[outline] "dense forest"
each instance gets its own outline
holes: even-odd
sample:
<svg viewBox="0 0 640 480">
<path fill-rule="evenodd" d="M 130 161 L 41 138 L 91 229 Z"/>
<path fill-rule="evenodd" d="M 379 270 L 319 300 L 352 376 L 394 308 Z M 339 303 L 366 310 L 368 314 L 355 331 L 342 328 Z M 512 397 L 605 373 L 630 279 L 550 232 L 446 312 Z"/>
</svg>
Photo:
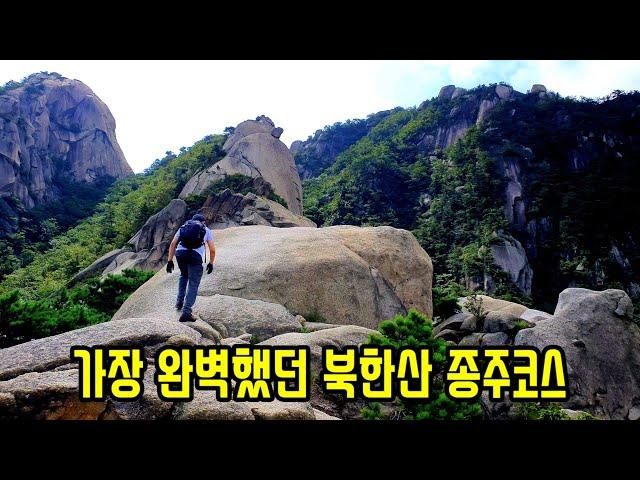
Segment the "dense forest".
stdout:
<svg viewBox="0 0 640 480">
<path fill-rule="evenodd" d="M 76 225 L 80 221 L 92 215 L 98 203 L 104 199 L 109 188 L 114 182 L 100 179 L 90 185 L 61 179 L 55 179 L 56 188 L 66 193 L 63 198 L 31 209 L 25 209 L 21 202 L 14 196 L 6 197 L 0 200 L 0 210 L 4 215 L 6 224 L 0 239 L 0 249 L 4 254 L 0 260 L 0 282 L 9 274 L 18 269 L 29 265 L 39 253 L 49 249 L 52 245 L 52 241 L 57 235 L 65 232 Z"/>
</svg>

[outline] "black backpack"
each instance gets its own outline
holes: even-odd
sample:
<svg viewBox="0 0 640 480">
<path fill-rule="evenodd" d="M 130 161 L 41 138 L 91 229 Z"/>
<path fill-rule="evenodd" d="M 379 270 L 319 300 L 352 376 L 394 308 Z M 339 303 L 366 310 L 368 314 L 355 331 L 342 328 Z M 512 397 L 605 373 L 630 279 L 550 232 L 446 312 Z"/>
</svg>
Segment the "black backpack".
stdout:
<svg viewBox="0 0 640 480">
<path fill-rule="evenodd" d="M 195 249 L 204 245 L 204 240 L 206 233 L 206 229 L 203 223 L 194 220 L 190 220 L 180 227 L 179 241 L 181 245 L 188 249 Z"/>
</svg>

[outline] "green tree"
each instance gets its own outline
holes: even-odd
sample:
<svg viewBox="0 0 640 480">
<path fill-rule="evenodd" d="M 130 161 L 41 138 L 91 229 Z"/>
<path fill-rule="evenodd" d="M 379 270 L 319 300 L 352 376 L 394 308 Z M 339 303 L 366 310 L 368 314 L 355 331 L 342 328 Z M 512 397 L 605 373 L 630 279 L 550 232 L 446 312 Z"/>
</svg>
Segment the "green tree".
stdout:
<svg viewBox="0 0 640 480">
<path fill-rule="evenodd" d="M 94 278 L 69 290 L 65 288 L 58 289 L 46 298 L 37 300 L 24 299 L 19 290 L 15 289 L 0 296 L 0 349 L 30 340 L 58 334 L 67 331 L 103 322 L 108 321 L 131 293 L 152 276 L 152 272 L 125 269 L 120 275 L 109 275 L 103 279 Z"/>
<path fill-rule="evenodd" d="M 390 346 L 396 349 L 403 347 L 428 347 L 432 353 L 433 370 L 432 374 L 433 380 L 430 395 L 431 399 L 426 401 L 413 401 L 396 399 L 395 410 L 399 417 L 410 420 L 442 420 L 449 419 L 460 420 L 481 419 L 484 415 L 481 407 L 478 402 L 457 402 L 448 398 L 444 392 L 443 376 L 446 360 L 446 346 L 444 340 L 432 338 L 432 322 L 426 316 L 412 309 L 406 316 L 397 315 L 394 319 L 380 323 L 378 329 L 381 335 L 370 335 L 368 343 L 376 345 Z M 362 415 L 366 418 L 378 418 L 381 412 L 379 406 L 370 406 Z"/>
</svg>

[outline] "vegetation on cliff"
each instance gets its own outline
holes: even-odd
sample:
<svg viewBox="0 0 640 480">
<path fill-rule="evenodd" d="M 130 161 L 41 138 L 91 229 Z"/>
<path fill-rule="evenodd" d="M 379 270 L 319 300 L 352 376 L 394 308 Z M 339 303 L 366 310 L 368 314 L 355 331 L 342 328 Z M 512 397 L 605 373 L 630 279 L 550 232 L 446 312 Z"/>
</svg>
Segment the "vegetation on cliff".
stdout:
<svg viewBox="0 0 640 480">
<path fill-rule="evenodd" d="M 451 112 L 464 107 L 464 95 L 451 100 L 435 98 L 419 106 L 389 114 L 356 143 L 342 151 L 320 176 L 304 181 L 305 214 L 321 225 L 389 225 L 412 230 L 433 260 L 437 286 L 443 288 L 476 277 L 490 276 L 496 285 L 492 295 L 553 309 L 558 293 L 569 285 L 598 289 L 623 287 L 637 301 L 640 294 L 640 232 L 637 222 L 640 206 L 635 199 L 639 193 L 640 92 L 616 93 L 599 100 L 566 98 L 553 94 L 518 94 L 494 107 L 479 125 L 470 127 L 459 141 L 444 150 L 423 148 L 425 136 L 450 125 Z M 496 233 L 503 231 L 522 242 L 534 272 L 532 299 L 525 297 L 493 262 L 491 246 L 500 240 Z M 506 192 L 509 179 L 506 169 L 515 163 L 522 192 L 516 201 L 523 201 L 523 218 L 507 218 Z M 482 97 L 493 91 L 495 85 L 471 90 Z"/>
<path fill-rule="evenodd" d="M 189 148 L 183 148 L 178 156 L 168 151 L 166 157 L 157 161 L 142 174 L 132 176 L 117 182 L 110 188 L 104 200 L 95 207 L 95 213 L 64 233 L 54 236 L 47 241 L 49 248 L 31 252 L 31 261 L 25 268 L 19 268 L 6 276 L 0 286 L 0 294 L 19 288 L 24 299 L 43 299 L 63 288 L 72 276 L 102 255 L 125 244 L 150 216 L 158 212 L 172 199 L 177 197 L 184 184 L 199 170 L 222 158 L 224 137 L 219 135 L 206 137 Z"/>
</svg>

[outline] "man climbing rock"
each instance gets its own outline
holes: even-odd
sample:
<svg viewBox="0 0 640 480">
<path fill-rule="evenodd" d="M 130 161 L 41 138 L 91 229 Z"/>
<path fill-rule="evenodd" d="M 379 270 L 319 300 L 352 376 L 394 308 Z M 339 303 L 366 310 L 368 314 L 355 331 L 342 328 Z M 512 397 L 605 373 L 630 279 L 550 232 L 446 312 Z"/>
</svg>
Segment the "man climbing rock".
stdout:
<svg viewBox="0 0 640 480">
<path fill-rule="evenodd" d="M 205 224 L 205 217 L 201 214 L 195 214 L 192 219 L 186 222 L 176 233 L 170 245 L 168 256 L 168 261 L 166 269 L 167 273 L 171 273 L 174 268 L 173 258 L 175 254 L 180 272 L 177 300 L 175 306 L 177 310 L 182 310 L 179 322 L 189 322 L 197 320 L 192 314 L 192 309 L 196 299 L 201 278 L 203 274 L 203 264 L 206 258 L 205 249 L 205 242 L 208 247 L 210 254 L 210 259 L 206 266 L 207 275 L 211 273 L 213 269 L 212 263 L 215 259 L 215 249 L 212 232 Z"/>
</svg>

